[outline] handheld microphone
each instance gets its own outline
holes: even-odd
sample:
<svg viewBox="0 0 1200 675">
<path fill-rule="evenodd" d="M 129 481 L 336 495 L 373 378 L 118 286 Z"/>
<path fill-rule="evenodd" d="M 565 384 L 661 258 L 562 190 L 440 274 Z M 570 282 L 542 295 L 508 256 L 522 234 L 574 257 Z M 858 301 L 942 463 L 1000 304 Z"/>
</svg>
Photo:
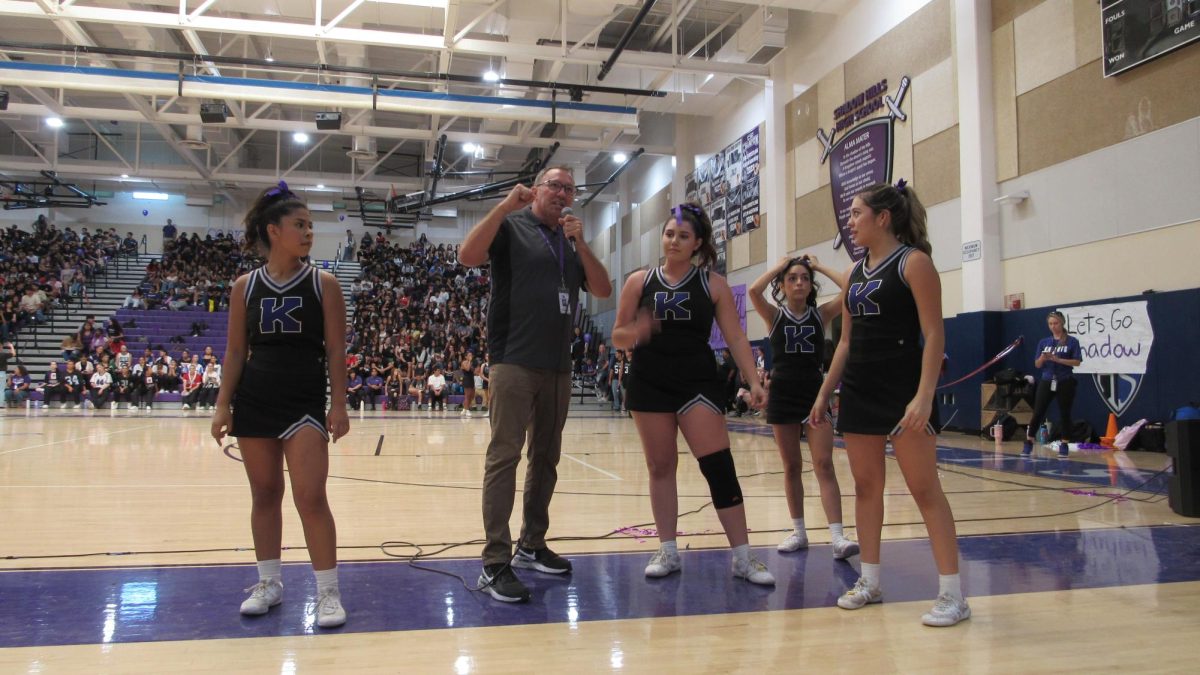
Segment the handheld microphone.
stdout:
<svg viewBox="0 0 1200 675">
<path fill-rule="evenodd" d="M 563 208 L 561 212 L 561 217 L 565 217 L 573 215 L 573 209 L 569 206 Z M 576 245 L 574 237 L 568 237 L 569 242 L 572 250 L 574 253 L 576 250 Z"/>
</svg>

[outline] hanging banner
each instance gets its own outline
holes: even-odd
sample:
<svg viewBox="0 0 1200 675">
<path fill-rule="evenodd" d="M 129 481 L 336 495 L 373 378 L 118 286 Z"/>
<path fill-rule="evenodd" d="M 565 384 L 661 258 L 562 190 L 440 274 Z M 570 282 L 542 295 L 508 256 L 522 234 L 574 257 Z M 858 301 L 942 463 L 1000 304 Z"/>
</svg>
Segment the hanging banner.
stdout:
<svg viewBox="0 0 1200 675">
<path fill-rule="evenodd" d="M 1079 340 L 1083 355 L 1082 364 L 1074 369 L 1076 374 L 1109 373 L 1144 374 L 1154 338 L 1146 301 L 1082 306 L 1059 309 L 1067 317 L 1066 326 L 1069 333 Z"/>
<path fill-rule="evenodd" d="M 834 110 L 835 124 L 828 135 L 822 128 L 817 130 L 816 136 L 824 148 L 821 158 L 822 164 L 830 158 L 830 185 L 838 233 L 834 243 L 834 249 L 844 245 L 852 260 L 857 261 L 865 256 L 865 250 L 852 242 L 849 229 L 849 213 L 854 196 L 873 184 L 891 183 L 894 145 L 893 127 L 895 120 L 907 121 L 907 115 L 902 109 L 903 101 L 912 79 L 904 75 L 894 97 L 887 95 L 888 81 L 884 78 Z M 884 116 L 860 121 L 880 110 L 887 112 Z"/>
<path fill-rule="evenodd" d="M 726 274 L 727 243 L 730 238 L 757 228 L 761 222 L 759 184 L 762 157 L 760 148 L 761 134 L 759 127 L 755 127 L 734 142 L 715 154 L 686 176 L 686 199 L 700 203 L 709 215 L 714 229 L 713 238 L 718 260 L 713 268 L 719 273 Z"/>
<path fill-rule="evenodd" d="M 865 122 L 852 129 L 833 145 L 830 155 L 830 171 L 832 199 L 840 238 L 852 260 L 857 261 L 865 255 L 865 249 L 854 244 L 850 236 L 849 218 L 853 197 L 872 184 L 891 183 L 891 175 L 893 152 L 893 120 L 889 117 L 881 117 Z"/>
<path fill-rule="evenodd" d="M 1138 394 L 1145 375 L 1154 337 L 1146 301 L 1092 305 L 1059 309 L 1067 317 L 1066 326 L 1069 332 L 1079 340 L 1082 354 L 1082 364 L 1074 369 L 1075 374 L 1091 374 L 1097 392 L 1110 411 L 1119 416 L 1125 412 Z"/>
<path fill-rule="evenodd" d="M 734 303 L 743 333 L 746 331 L 747 321 L 747 311 L 746 304 L 747 284 L 742 284 L 731 287 Z M 724 349 L 728 346 L 725 341 L 715 320 L 711 328 L 709 345 L 714 350 Z"/>
</svg>

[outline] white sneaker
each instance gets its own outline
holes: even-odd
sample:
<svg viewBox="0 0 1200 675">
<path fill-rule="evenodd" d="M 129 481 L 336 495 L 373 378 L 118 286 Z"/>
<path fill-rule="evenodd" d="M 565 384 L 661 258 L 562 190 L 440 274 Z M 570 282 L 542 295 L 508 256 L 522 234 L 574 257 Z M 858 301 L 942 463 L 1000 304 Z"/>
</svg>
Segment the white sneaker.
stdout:
<svg viewBox="0 0 1200 675">
<path fill-rule="evenodd" d="M 263 579 L 253 586 L 245 589 L 252 594 L 241 604 L 240 613 L 253 616 L 266 614 L 270 608 L 279 604 L 282 599 L 282 582 L 276 579 Z"/>
<path fill-rule="evenodd" d="M 858 542 L 843 537 L 832 543 L 833 558 L 837 560 L 843 560 L 852 556 L 856 555 L 861 551 Z"/>
<path fill-rule="evenodd" d="M 806 532 L 796 532 L 794 531 L 786 537 L 784 541 L 777 546 L 777 550 L 781 552 L 793 552 L 798 550 L 807 548 L 809 544 Z"/>
<path fill-rule="evenodd" d="M 745 560 L 742 560 L 735 557 L 732 564 L 732 573 L 735 578 L 742 578 L 752 583 L 762 585 L 775 585 L 775 580 L 773 575 L 769 572 L 764 564 L 752 556 Z"/>
<path fill-rule="evenodd" d="M 470 409 L 463 409 L 462 415 L 467 418 L 471 418 L 472 416 Z"/>
<path fill-rule="evenodd" d="M 340 602 L 340 591 L 335 588 L 326 590 L 320 593 L 316 604 L 317 622 L 318 626 L 325 628 L 341 626 L 346 622 L 346 613 Z"/>
<path fill-rule="evenodd" d="M 867 605 L 882 602 L 882 593 L 878 587 L 870 585 L 865 578 L 860 577 L 852 588 L 838 598 L 837 605 L 844 609 L 858 609 Z"/>
<path fill-rule="evenodd" d="M 190 410 L 191 408 L 189 404 L 184 403 L 182 406 L 181 406 L 183 410 Z"/>
<path fill-rule="evenodd" d="M 669 553 L 660 548 L 652 557 L 645 569 L 645 576 L 653 578 L 660 578 L 668 575 L 681 569 L 681 562 L 678 553 Z"/>
<path fill-rule="evenodd" d="M 948 627 L 970 618 L 971 611 L 965 599 L 956 599 L 945 593 L 938 596 L 932 609 L 922 617 L 923 623 L 928 626 L 939 627 Z"/>
</svg>

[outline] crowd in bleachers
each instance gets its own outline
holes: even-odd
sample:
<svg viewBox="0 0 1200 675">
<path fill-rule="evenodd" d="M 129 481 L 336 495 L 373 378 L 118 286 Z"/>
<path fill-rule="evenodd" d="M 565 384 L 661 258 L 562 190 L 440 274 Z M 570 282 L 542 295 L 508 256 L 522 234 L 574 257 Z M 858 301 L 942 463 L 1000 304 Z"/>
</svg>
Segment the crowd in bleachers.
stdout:
<svg viewBox="0 0 1200 675">
<path fill-rule="evenodd" d="M 189 236 L 165 238 L 162 262 L 152 261 L 147 267 L 145 281 L 123 301 L 123 308 L 140 309 L 164 308 L 175 311 L 197 308 L 210 312 L 227 310 L 233 281 L 241 274 L 262 264 L 261 258 L 246 252 L 239 241 L 222 233 L 201 238 L 197 233 Z"/>
<path fill-rule="evenodd" d="M 181 401 L 188 407 L 211 408 L 219 385 L 226 317 L 207 313 L 227 311 L 233 280 L 262 262 L 242 249 L 241 242 L 226 236 L 183 236 L 165 239 L 163 260 L 149 264 L 143 283 L 126 298 L 120 311 L 101 325 L 91 316 L 61 341 L 61 360 L 36 377 L 22 372 L 17 399 L 39 391 L 41 399 L 69 406 L 129 404 L 130 409 L 148 409 L 157 401 Z M 486 356 L 486 329 L 489 282 L 487 268 L 465 268 L 457 262 L 457 245 L 431 244 L 424 235 L 408 244 L 392 244 L 381 234 L 364 238 L 356 253 L 363 270 L 351 285 L 348 299 L 354 315 L 347 327 L 348 403 L 354 408 L 406 409 L 413 406 L 444 410 L 453 401 L 465 415 L 478 402 L 487 407 L 489 367 Z M 572 350 L 579 382 L 607 393 L 612 367 L 600 340 L 578 331 Z M 62 284 L 48 284 L 47 303 L 62 295 Z M 42 261 L 36 254 L 32 263 L 27 259 L 10 269 L 25 271 Z M 472 391 L 479 397 L 463 404 L 463 394 Z M 36 245 L 31 243 L 11 249 L 19 254 Z M 86 259 L 89 264 L 103 264 L 104 256 Z"/>
<path fill-rule="evenodd" d="M 233 277 L 259 261 L 243 254 L 237 241 L 221 236 L 214 238 L 184 237 L 165 240 L 163 262 L 152 262 L 141 285 L 124 302 L 121 311 L 100 325 L 92 314 L 61 339 L 60 360 L 49 363 L 45 373 L 33 376 L 20 364 L 13 369 L 6 392 L 9 405 L 18 405 L 31 398 L 68 407 L 114 407 L 126 402 L 131 410 L 152 408 L 156 401 L 182 401 L 186 407 L 213 408 L 222 370 L 216 346 L 224 347 L 224 319 L 214 319 L 221 327 L 217 338 L 202 339 L 210 324 L 201 318 L 168 321 L 155 316 L 151 308 L 225 310 Z M 47 314 L 74 296 L 87 302 L 86 284 L 118 253 L 136 254 L 138 244 L 131 233 L 121 240 L 114 229 L 89 234 L 85 227 L 78 235 L 70 227 L 61 230 L 39 218 L 31 234 L 12 228 L 0 234 L 0 287 L 6 295 L 22 291 L 15 310 L 4 315 L 5 337 L 31 322 L 43 323 Z"/>
<path fill-rule="evenodd" d="M 357 408 L 360 403 L 374 407 L 384 398 L 390 408 L 404 407 L 407 403 L 445 409 L 446 399 L 474 388 L 485 401 L 489 366 L 486 362 L 486 318 L 489 281 L 483 268 L 465 268 L 457 262 L 457 246 L 430 243 L 424 235 L 407 245 L 389 243 L 381 234 L 369 242 L 365 237 L 358 253 L 363 273 L 352 283 L 350 300 L 355 311 L 347 333 L 350 405 Z M 468 411 L 475 402 L 468 402 L 463 411 Z"/>
<path fill-rule="evenodd" d="M 29 232 L 22 230 L 15 225 L 0 231 L 0 343 L 13 340 L 26 325 L 46 323 L 53 312 L 71 299 L 88 303 L 88 289 L 97 275 L 105 273 L 112 258 L 121 252 L 136 252 L 137 243 L 129 233 L 123 240 L 113 228 L 91 232 L 86 227 L 77 232 L 71 227 L 60 229 L 40 215 Z"/>
</svg>

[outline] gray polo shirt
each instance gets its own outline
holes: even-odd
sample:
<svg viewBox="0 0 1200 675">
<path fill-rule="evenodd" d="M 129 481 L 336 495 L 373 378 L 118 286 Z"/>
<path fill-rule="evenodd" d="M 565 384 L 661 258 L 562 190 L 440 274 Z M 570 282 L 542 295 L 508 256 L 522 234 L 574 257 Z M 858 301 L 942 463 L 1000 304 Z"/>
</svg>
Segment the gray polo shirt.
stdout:
<svg viewBox="0 0 1200 675">
<path fill-rule="evenodd" d="M 558 228 L 548 229 L 534 216 L 530 206 L 507 215 L 489 249 L 491 268 L 491 290 L 488 319 L 488 348 L 491 364 L 508 364 L 565 372 L 571 369 L 569 346 L 580 291 L 584 286 L 584 271 L 578 256 Z M 558 293 L 564 282 L 569 295 L 570 314 L 560 313 Z"/>
</svg>

